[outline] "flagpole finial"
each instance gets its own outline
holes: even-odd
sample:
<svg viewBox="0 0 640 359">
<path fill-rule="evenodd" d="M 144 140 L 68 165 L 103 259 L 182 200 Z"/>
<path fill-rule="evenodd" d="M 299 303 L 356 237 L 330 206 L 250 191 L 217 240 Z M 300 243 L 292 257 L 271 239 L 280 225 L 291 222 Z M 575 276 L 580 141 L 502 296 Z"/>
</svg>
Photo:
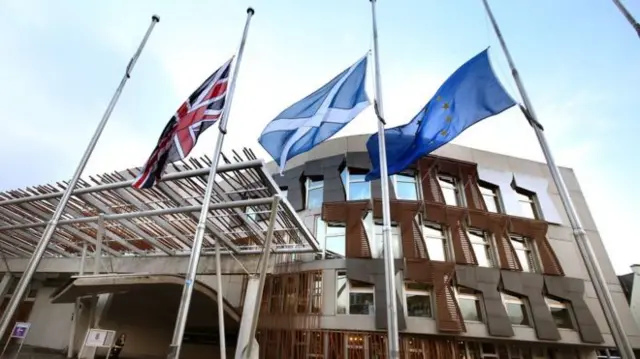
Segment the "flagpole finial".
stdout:
<svg viewBox="0 0 640 359">
<path fill-rule="evenodd" d="M 154 14 L 153 16 L 152 14 L 152 21 L 156 22 L 157 24 L 160 20 L 160 17 L 158 15 Z"/>
<path fill-rule="evenodd" d="M 248 7 L 247 9 L 247 13 L 251 15 L 254 15 L 255 13 L 254 9 L 252 7 Z"/>
</svg>

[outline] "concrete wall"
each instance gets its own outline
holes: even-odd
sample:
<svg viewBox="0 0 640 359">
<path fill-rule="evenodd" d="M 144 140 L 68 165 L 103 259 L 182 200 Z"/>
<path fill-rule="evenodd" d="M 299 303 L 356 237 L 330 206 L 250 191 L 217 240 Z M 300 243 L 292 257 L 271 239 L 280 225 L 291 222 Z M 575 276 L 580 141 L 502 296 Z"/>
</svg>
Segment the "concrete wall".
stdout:
<svg viewBox="0 0 640 359">
<path fill-rule="evenodd" d="M 24 344 L 26 345 L 42 347 L 59 350 L 62 350 L 68 347 L 69 337 L 69 333 L 73 312 L 73 304 L 51 304 L 49 298 L 55 289 L 52 287 L 42 287 L 38 291 L 33 308 L 31 312 L 29 320 L 32 324 L 28 335 Z"/>
</svg>

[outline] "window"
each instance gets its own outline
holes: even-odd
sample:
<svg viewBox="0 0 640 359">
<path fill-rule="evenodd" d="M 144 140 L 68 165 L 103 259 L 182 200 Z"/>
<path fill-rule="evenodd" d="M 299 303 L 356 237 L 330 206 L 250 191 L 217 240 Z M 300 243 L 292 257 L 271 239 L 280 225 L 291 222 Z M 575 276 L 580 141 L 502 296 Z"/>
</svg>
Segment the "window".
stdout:
<svg viewBox="0 0 640 359">
<path fill-rule="evenodd" d="M 522 268 L 523 272 L 536 272 L 536 267 L 530 241 L 526 238 L 515 236 L 510 236 L 510 241 L 514 249 Z"/>
<path fill-rule="evenodd" d="M 315 180 L 308 178 L 306 186 L 307 190 L 307 194 L 306 198 L 307 202 L 307 208 L 310 209 L 321 208 L 323 200 L 323 180 Z"/>
<path fill-rule="evenodd" d="M 447 176 L 442 175 L 438 175 L 438 181 L 443 193 L 445 204 L 455 206 L 460 206 L 460 200 L 459 192 L 455 178 Z"/>
<path fill-rule="evenodd" d="M 493 255 L 492 255 L 490 242 L 486 234 L 482 231 L 473 229 L 468 231 L 469 238 L 479 266 L 486 267 L 492 267 L 494 264 Z"/>
<path fill-rule="evenodd" d="M 331 252 L 342 256 L 346 256 L 346 229 L 343 223 L 327 223 L 322 220 L 320 216 L 317 216 L 316 221 L 316 238 L 322 247 L 326 258 L 327 256 L 326 252 Z"/>
<path fill-rule="evenodd" d="M 501 213 L 501 208 L 499 194 L 497 186 L 494 186 L 483 182 L 479 182 L 480 192 L 483 198 L 487 208 L 489 212 L 497 213 Z"/>
<path fill-rule="evenodd" d="M 518 200 L 520 207 L 521 215 L 526 218 L 537 219 L 539 218 L 538 213 L 536 206 L 535 195 L 531 193 L 518 188 L 516 188 L 516 196 Z"/>
<path fill-rule="evenodd" d="M 406 200 L 418 200 L 418 194 L 417 179 L 415 175 L 400 174 L 392 175 L 392 178 L 397 199 Z"/>
<path fill-rule="evenodd" d="M 382 224 L 375 223 L 374 226 L 375 245 L 371 247 L 373 247 L 373 251 L 372 256 L 375 258 L 384 258 L 384 250 L 385 248 L 384 243 L 383 232 L 383 228 Z M 402 258 L 402 252 L 399 227 L 395 226 L 391 226 L 391 234 L 392 246 L 394 254 L 394 258 Z M 371 217 L 371 214 L 367 215 Z"/>
<path fill-rule="evenodd" d="M 366 174 L 355 173 L 346 168 L 342 171 L 341 176 L 345 189 L 347 200 L 356 200 L 371 199 L 371 185 L 369 181 L 365 181 Z"/>
<path fill-rule="evenodd" d="M 521 325 L 530 326 L 529 316 L 528 316 L 525 304 L 520 298 L 503 293 L 502 295 L 505 308 L 512 324 L 517 325 Z"/>
<path fill-rule="evenodd" d="M 426 284 L 409 282 L 405 284 L 405 290 L 407 314 L 408 316 L 419 317 L 432 317 L 432 312 L 430 292 L 428 287 Z"/>
<path fill-rule="evenodd" d="M 457 293 L 457 298 L 459 306 L 464 321 L 482 321 L 482 315 L 480 307 L 480 303 L 478 295 L 472 290 L 465 288 L 459 287 Z"/>
<path fill-rule="evenodd" d="M 555 323 L 558 328 L 568 329 L 572 329 L 574 328 L 570 313 L 566 303 L 565 303 L 548 298 L 546 298 L 546 301 Z"/>
<path fill-rule="evenodd" d="M 247 206 L 249 207 L 246 207 L 245 212 L 246 216 L 253 221 L 257 221 L 258 219 L 258 214 L 261 212 L 256 208 L 251 206 Z"/>
<path fill-rule="evenodd" d="M 281 199 L 286 199 L 288 196 L 288 189 L 280 189 Z"/>
<path fill-rule="evenodd" d="M 422 226 L 423 230 L 423 236 L 425 239 L 428 254 L 430 260 L 446 261 L 447 257 L 446 253 L 447 251 L 446 238 L 442 226 L 431 222 L 427 222 Z"/>
<path fill-rule="evenodd" d="M 348 280 L 345 271 L 339 271 L 337 275 L 336 287 L 337 293 L 336 301 L 337 309 L 336 313 L 339 314 L 366 315 L 374 315 L 374 302 L 373 285 L 352 280 Z"/>
<path fill-rule="evenodd" d="M 603 350 L 597 350 L 596 353 L 598 359 L 619 359 L 622 357 L 617 349 L 605 349 Z"/>
</svg>

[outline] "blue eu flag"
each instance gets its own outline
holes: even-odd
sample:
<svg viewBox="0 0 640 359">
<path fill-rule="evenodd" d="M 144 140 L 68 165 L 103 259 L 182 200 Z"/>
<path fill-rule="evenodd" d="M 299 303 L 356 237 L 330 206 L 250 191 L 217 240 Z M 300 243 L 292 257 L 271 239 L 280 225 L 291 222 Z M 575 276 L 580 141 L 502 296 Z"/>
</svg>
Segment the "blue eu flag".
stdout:
<svg viewBox="0 0 640 359">
<path fill-rule="evenodd" d="M 401 126 L 385 130 L 386 147 L 388 170 L 389 175 L 401 172 L 422 157 L 451 141 L 470 126 L 486 118 L 497 114 L 515 105 L 514 101 L 500 84 L 491 67 L 487 49 L 468 61 L 459 68 L 443 83 L 434 96 L 410 122 Z M 367 180 L 380 178 L 380 165 L 378 143 L 379 139 L 377 133 L 368 138 L 367 147 L 373 168 L 367 175 Z"/>
</svg>

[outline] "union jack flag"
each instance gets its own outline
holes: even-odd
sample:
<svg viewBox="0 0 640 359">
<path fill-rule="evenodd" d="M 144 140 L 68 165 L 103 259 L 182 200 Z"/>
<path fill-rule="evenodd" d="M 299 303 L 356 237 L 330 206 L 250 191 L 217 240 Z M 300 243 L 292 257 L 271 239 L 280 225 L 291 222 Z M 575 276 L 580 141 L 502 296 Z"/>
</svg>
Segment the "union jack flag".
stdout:
<svg viewBox="0 0 640 359">
<path fill-rule="evenodd" d="M 215 123 L 222 115 L 227 92 L 228 83 L 232 58 L 216 71 L 193 92 L 172 117 L 163 130 L 156 146 L 139 175 L 131 186 L 135 188 L 150 188 L 159 180 L 167 164 L 185 158 L 191 151 L 195 145 L 200 134 Z"/>
</svg>

